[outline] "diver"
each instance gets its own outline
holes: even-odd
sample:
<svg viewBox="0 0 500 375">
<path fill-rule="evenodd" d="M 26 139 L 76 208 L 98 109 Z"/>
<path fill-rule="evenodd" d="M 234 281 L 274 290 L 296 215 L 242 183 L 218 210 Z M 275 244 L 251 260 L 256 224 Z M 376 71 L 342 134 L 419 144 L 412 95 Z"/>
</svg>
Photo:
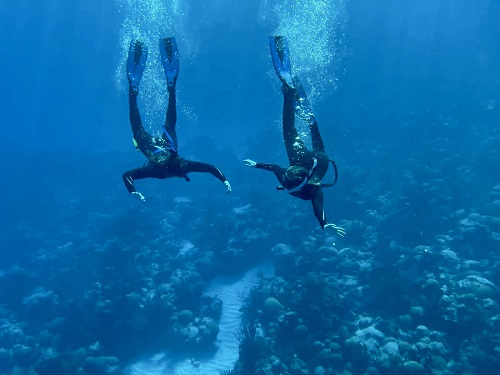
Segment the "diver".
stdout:
<svg viewBox="0 0 500 375">
<path fill-rule="evenodd" d="M 284 142 L 290 165 L 287 169 L 274 164 L 258 163 L 250 159 L 244 159 L 245 165 L 273 172 L 282 186 L 277 186 L 277 190 L 283 190 L 294 196 L 304 200 L 311 200 L 315 216 L 322 228 L 333 228 L 341 236 L 345 235 L 344 229 L 328 222 L 323 207 L 324 200 L 322 188 L 333 186 L 337 180 L 338 174 L 336 164 L 328 158 L 318 127 L 316 120 L 312 112 L 304 89 L 297 76 L 292 76 L 288 45 L 285 36 L 271 36 L 269 39 L 272 59 L 275 70 L 283 85 L 282 90 L 284 96 L 283 117 L 282 121 Z M 308 123 L 312 141 L 313 151 L 308 149 L 295 128 L 295 112 Z M 333 183 L 325 184 L 321 182 L 327 171 L 330 163 L 334 166 L 335 174 L 335 179 Z"/>
<path fill-rule="evenodd" d="M 220 170 L 212 165 L 200 162 L 187 160 L 178 155 L 178 146 L 175 126 L 177 118 L 176 109 L 176 85 L 179 69 L 179 56 L 176 41 L 174 37 L 160 39 L 159 44 L 160 48 L 161 60 L 167 80 L 168 104 L 166 115 L 166 119 L 161 137 L 152 137 L 145 129 L 142 124 L 137 102 L 139 83 L 145 68 L 148 51 L 146 45 L 137 40 L 131 40 L 127 63 L 127 75 L 129 83 L 129 101 L 130 119 L 133 135 L 133 142 L 136 148 L 144 154 L 148 160 L 143 166 L 124 173 L 122 177 L 126 187 L 130 194 L 145 202 L 145 197 L 134 187 L 134 180 L 149 178 L 163 179 L 173 177 L 180 177 L 189 182 L 188 172 L 208 172 L 225 184 L 227 193 L 231 193 L 231 184 Z"/>
</svg>

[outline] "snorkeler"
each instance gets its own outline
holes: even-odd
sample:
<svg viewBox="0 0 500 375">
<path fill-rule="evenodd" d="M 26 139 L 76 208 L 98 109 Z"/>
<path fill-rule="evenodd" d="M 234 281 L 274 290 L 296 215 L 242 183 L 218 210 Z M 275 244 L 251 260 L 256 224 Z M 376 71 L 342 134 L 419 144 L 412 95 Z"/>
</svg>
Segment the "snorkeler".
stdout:
<svg viewBox="0 0 500 375">
<path fill-rule="evenodd" d="M 323 207 L 323 193 L 322 188 L 332 186 L 336 183 L 338 174 L 335 163 L 328 158 L 318 127 L 316 120 L 312 112 L 304 90 L 298 78 L 292 76 L 287 41 L 284 36 L 271 36 L 269 39 L 272 59 L 275 70 L 283 85 L 282 90 L 284 96 L 283 119 L 283 132 L 284 142 L 290 164 L 290 168 L 283 168 L 274 164 L 258 163 L 250 159 L 243 160 L 246 166 L 262 169 L 273 172 L 282 186 L 278 186 L 277 190 L 283 190 L 294 196 L 304 200 L 311 200 L 315 216 L 322 228 L 334 228 L 341 237 L 345 235 L 344 229 L 328 222 Z M 312 139 L 313 152 L 308 149 L 295 128 L 295 111 L 308 123 Z M 333 166 L 335 171 L 335 181 L 330 184 L 322 184 L 321 181 L 327 172 L 330 162 Z"/>
<path fill-rule="evenodd" d="M 178 155 L 178 146 L 175 126 L 177 117 L 176 110 L 176 83 L 179 70 L 179 56 L 175 38 L 162 38 L 159 43 L 162 63 L 167 81 L 167 88 L 169 95 L 166 119 L 161 137 L 152 137 L 143 127 L 137 103 L 138 89 L 139 83 L 145 68 L 148 51 L 146 45 L 137 40 L 131 40 L 127 64 L 127 75 L 129 83 L 129 96 L 130 118 L 133 135 L 133 142 L 136 148 L 144 154 L 148 160 L 142 167 L 126 172 L 122 176 L 126 187 L 130 194 L 145 202 L 145 197 L 135 189 L 134 180 L 149 178 L 163 179 L 173 177 L 181 177 L 189 182 L 188 172 L 206 172 L 210 173 L 226 185 L 227 193 L 231 193 L 231 185 L 222 172 L 213 165 L 184 159 Z"/>
</svg>

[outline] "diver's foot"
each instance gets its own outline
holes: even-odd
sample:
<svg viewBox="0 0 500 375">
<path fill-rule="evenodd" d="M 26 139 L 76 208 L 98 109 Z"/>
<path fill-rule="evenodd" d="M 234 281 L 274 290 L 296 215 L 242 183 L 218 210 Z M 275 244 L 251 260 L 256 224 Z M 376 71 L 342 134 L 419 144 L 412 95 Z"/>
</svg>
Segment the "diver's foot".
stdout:
<svg viewBox="0 0 500 375">
<path fill-rule="evenodd" d="M 159 44 L 160 52 L 161 56 L 161 60 L 167 81 L 167 86 L 170 93 L 172 87 L 175 91 L 175 86 L 179 71 L 179 55 L 176 41 L 174 37 L 160 39 Z"/>
<path fill-rule="evenodd" d="M 138 40 L 133 39 L 130 43 L 128 56 L 127 63 L 127 77 L 129 81 L 130 87 L 132 91 L 137 92 L 140 80 L 144 71 L 146 65 L 147 55 L 148 51 L 146 45 Z"/>
</svg>

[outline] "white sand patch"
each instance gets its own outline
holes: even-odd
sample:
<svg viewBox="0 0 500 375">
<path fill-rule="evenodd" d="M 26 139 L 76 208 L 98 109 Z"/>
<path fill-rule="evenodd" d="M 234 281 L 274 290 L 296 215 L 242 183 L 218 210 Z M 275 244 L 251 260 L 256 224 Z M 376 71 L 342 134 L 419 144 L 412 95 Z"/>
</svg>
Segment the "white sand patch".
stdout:
<svg viewBox="0 0 500 375">
<path fill-rule="evenodd" d="M 211 296 L 218 296 L 223 302 L 222 314 L 219 326 L 220 330 L 217 338 L 218 349 L 213 357 L 206 359 L 189 358 L 173 363 L 166 353 L 157 354 L 151 358 L 139 362 L 129 367 L 127 374 L 133 375 L 219 375 L 222 370 L 232 369 L 238 358 L 238 349 L 239 343 L 236 337 L 239 331 L 241 321 L 240 310 L 243 305 L 244 298 L 252 288 L 258 284 L 262 275 L 272 275 L 275 271 L 269 264 L 249 270 L 241 278 L 217 277 L 208 288 L 205 294 Z"/>
</svg>

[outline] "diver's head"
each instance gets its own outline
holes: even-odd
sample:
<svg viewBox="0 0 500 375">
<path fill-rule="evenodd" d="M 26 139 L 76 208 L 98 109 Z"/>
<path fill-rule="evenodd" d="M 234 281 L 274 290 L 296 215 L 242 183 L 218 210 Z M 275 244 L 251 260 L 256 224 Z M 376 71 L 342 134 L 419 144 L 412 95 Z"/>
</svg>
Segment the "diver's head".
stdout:
<svg viewBox="0 0 500 375">
<path fill-rule="evenodd" d="M 283 183 L 285 188 L 289 190 L 297 187 L 303 183 L 307 179 L 309 174 L 307 170 L 303 167 L 299 166 L 290 166 L 287 170 L 285 174 Z"/>
</svg>

